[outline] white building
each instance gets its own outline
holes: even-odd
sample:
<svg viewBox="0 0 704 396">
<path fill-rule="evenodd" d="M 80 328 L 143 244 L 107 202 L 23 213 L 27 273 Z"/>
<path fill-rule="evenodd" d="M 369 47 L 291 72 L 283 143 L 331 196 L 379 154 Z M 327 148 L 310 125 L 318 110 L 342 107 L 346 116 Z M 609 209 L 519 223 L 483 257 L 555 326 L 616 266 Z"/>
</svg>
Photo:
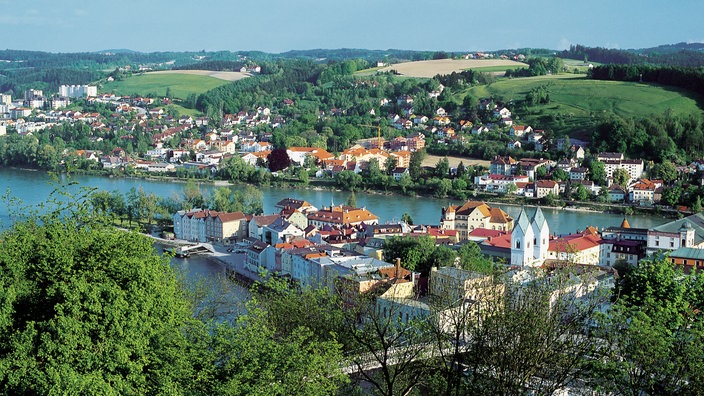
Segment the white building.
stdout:
<svg viewBox="0 0 704 396">
<path fill-rule="evenodd" d="M 527 266 L 540 266 L 548 258 L 549 238 L 550 233 L 548 224 L 539 206 L 530 222 L 526 213 L 522 208 L 511 234 L 511 265 L 520 267 Z"/>
<path fill-rule="evenodd" d="M 81 85 L 61 85 L 58 91 L 58 95 L 64 97 L 97 97 L 97 86 Z"/>
</svg>

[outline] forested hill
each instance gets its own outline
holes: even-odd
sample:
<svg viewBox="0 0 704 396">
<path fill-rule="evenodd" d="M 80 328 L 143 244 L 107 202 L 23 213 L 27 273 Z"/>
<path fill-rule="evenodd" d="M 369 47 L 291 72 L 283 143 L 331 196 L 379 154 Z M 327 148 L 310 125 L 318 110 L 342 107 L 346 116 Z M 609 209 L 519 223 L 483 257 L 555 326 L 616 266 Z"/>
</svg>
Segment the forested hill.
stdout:
<svg viewBox="0 0 704 396">
<path fill-rule="evenodd" d="M 406 61 L 419 60 L 427 60 L 431 59 L 439 53 L 432 51 L 418 51 L 394 49 L 382 50 L 354 49 L 342 48 L 344 49 L 324 49 L 296 50 L 290 51 L 280 54 L 283 58 L 303 58 L 319 60 L 328 60 L 337 61 L 353 59 L 364 59 L 370 61 L 384 61 L 386 62 L 408 60 Z M 449 53 L 448 56 L 460 55 Z"/>
<path fill-rule="evenodd" d="M 646 64 L 666 66 L 697 67 L 704 66 L 704 43 L 677 43 L 679 44 L 665 45 L 651 48 L 622 50 L 620 49 L 610 49 L 598 47 L 588 47 L 580 45 L 573 45 L 567 50 L 557 53 L 559 57 L 570 59 L 585 60 L 593 62 L 616 64 Z"/>
</svg>

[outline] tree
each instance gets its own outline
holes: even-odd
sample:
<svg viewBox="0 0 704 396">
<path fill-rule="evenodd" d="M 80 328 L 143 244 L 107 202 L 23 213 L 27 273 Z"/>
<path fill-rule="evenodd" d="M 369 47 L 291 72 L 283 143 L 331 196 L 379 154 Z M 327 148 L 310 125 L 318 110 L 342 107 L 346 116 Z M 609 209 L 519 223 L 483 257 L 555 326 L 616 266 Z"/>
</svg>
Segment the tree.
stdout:
<svg viewBox="0 0 704 396">
<path fill-rule="evenodd" d="M 442 157 L 444 158 L 439 159 L 435 167 L 435 173 L 437 177 L 441 178 L 445 178 L 449 176 L 449 161 L 447 157 Z"/>
<path fill-rule="evenodd" d="M 535 179 L 538 180 L 544 179 L 547 173 L 547 168 L 544 166 L 540 166 L 535 169 Z"/>
<path fill-rule="evenodd" d="M 410 191 L 409 188 L 414 184 L 412 179 L 410 175 L 408 174 L 403 174 L 400 179 L 399 178 L 398 184 L 404 194 L 406 194 Z"/>
<path fill-rule="evenodd" d="M 578 200 L 579 201 L 586 201 L 589 197 L 590 193 L 583 184 L 578 184 L 573 194 L 574 199 Z"/>
<path fill-rule="evenodd" d="M 668 205 L 672 207 L 676 206 L 679 202 L 682 194 L 682 188 L 679 186 L 671 186 L 673 187 L 664 188 L 662 195 L 662 201 Z"/>
<path fill-rule="evenodd" d="M 276 148 L 267 156 L 267 160 L 270 172 L 277 172 L 288 168 L 291 162 L 289 157 L 285 148 Z"/>
<path fill-rule="evenodd" d="M 452 192 L 452 181 L 449 179 L 442 178 L 444 179 L 435 179 L 435 196 L 441 198 L 446 197 L 451 190 Z"/>
<path fill-rule="evenodd" d="M 246 313 L 237 317 L 234 325 L 224 324 L 212 324 L 205 328 L 206 334 L 200 334 L 200 340 L 195 347 L 204 352 L 202 358 L 208 368 L 213 367 L 211 385 L 201 393 L 246 395 L 253 394 L 329 395 L 349 380 L 338 367 L 342 359 L 342 345 L 336 338 L 349 339 L 343 335 L 347 328 L 340 300 L 326 288 L 314 288 L 298 289 L 281 280 L 271 279 L 253 291 L 254 295 L 246 307 Z"/>
<path fill-rule="evenodd" d="M 628 186 L 628 183 L 630 179 L 630 175 L 626 169 L 622 168 L 619 168 L 614 170 L 612 175 L 613 181 L 614 183 L 624 187 Z"/>
<path fill-rule="evenodd" d="M 71 393 L 119 393 L 154 394 L 190 388 L 194 372 L 189 363 L 190 347 L 185 335 L 192 320 L 175 275 L 171 270 L 167 258 L 156 255 L 150 239 L 135 233 L 115 230 L 91 221 L 88 214 L 82 213 L 79 220 L 71 217 L 44 217 L 41 223 L 31 221 L 16 224 L 3 234 L 0 249 L 0 302 L 4 308 L 0 314 L 0 382 L 5 392 L 14 393 L 49 394 L 57 389 Z"/>
<path fill-rule="evenodd" d="M 352 191 L 347 200 L 346 205 L 352 207 L 356 208 L 357 207 L 357 203 L 356 198 L 354 191 Z"/>
<path fill-rule="evenodd" d="M 650 173 L 651 178 L 660 178 L 667 184 L 671 183 L 677 179 L 677 169 L 675 165 L 670 161 L 664 161 L 658 164 L 654 164 L 651 168 Z"/>
<path fill-rule="evenodd" d="M 362 177 L 358 174 L 353 171 L 344 170 L 335 175 L 335 181 L 337 185 L 346 190 L 355 191 L 362 182 Z"/>
<path fill-rule="evenodd" d="M 355 304 L 354 312 L 348 316 L 348 325 L 351 336 L 357 346 L 356 353 L 350 355 L 347 360 L 357 369 L 356 374 L 370 384 L 374 394 L 392 396 L 409 394 L 424 380 L 431 370 L 427 360 L 427 351 L 423 347 L 429 339 L 429 334 L 422 318 L 411 317 L 407 314 L 403 315 L 402 303 L 392 297 L 381 299 L 371 294 L 360 295 Z M 364 368 L 371 364 L 377 365 L 377 371 Z M 363 318 L 360 323 L 357 318 Z"/>
<path fill-rule="evenodd" d="M 600 319 L 595 335 L 605 342 L 606 358 L 593 361 L 595 373 L 592 380 L 605 391 L 634 395 L 647 394 L 699 394 L 704 384 L 701 371 L 704 366 L 704 319 L 696 313 L 703 307 L 701 296 L 704 289 L 704 277 L 698 272 L 688 275 L 661 256 L 655 256 L 647 260 L 642 260 L 637 267 L 631 268 L 618 278 L 614 292 L 614 307 Z"/>
<path fill-rule="evenodd" d="M 308 172 L 305 167 L 304 169 L 303 167 L 297 169 L 297 175 L 300 181 L 305 185 L 307 185 L 309 182 L 309 176 Z"/>
<path fill-rule="evenodd" d="M 496 268 L 493 261 L 482 254 L 480 247 L 475 241 L 468 241 L 463 243 L 458 252 L 461 268 L 467 270 L 486 274 L 490 274 L 494 272 Z"/>
<path fill-rule="evenodd" d="M 606 181 L 606 176 L 605 165 L 603 162 L 593 159 L 589 163 L 589 173 L 592 181 L 600 185 L 605 185 Z"/>
<path fill-rule="evenodd" d="M 569 180 L 569 173 L 568 173 L 564 170 L 560 168 L 559 168 L 552 170 L 552 174 L 551 179 L 555 181 L 564 181 Z"/>
<path fill-rule="evenodd" d="M 461 160 L 457 167 L 457 176 L 458 178 L 462 178 L 465 176 L 466 172 L 466 168 L 462 161 Z"/>
<path fill-rule="evenodd" d="M 213 210 L 227 212 L 240 212 L 257 215 L 263 213 L 263 196 L 261 191 L 255 187 L 247 184 L 235 187 L 220 187 L 215 190 L 209 207 Z"/>
<path fill-rule="evenodd" d="M 413 219 L 409 213 L 405 211 L 401 218 L 402 221 L 409 225 L 413 225 Z"/>
<path fill-rule="evenodd" d="M 153 193 L 146 193 L 141 186 L 138 192 L 138 197 L 139 219 L 143 220 L 145 224 L 151 224 L 154 220 L 157 210 L 158 197 Z"/>
<path fill-rule="evenodd" d="M 188 180 L 184 188 L 184 203 L 185 209 L 201 208 L 205 208 L 205 199 L 199 185 L 192 180 Z"/>
<path fill-rule="evenodd" d="M 422 163 L 426 155 L 425 150 L 420 150 L 412 153 L 409 163 L 409 172 L 412 180 L 416 180 L 420 177 L 422 170 Z"/>
<path fill-rule="evenodd" d="M 463 309 L 471 309 L 470 320 L 449 321 L 450 334 L 458 334 L 462 336 L 460 364 L 465 369 L 462 394 L 551 394 L 568 384 L 589 379 L 591 373 L 585 360 L 586 356 L 600 356 L 600 340 L 584 335 L 585 328 L 595 316 L 599 308 L 608 298 L 599 287 L 593 290 L 595 275 L 586 273 L 576 278 L 571 269 L 554 269 L 549 278 L 536 278 L 527 285 L 502 279 L 497 283 L 489 283 L 476 293 L 476 301 Z M 447 316 L 456 315 L 460 307 L 450 305 L 456 309 L 448 312 Z M 452 348 L 446 340 L 442 345 Z"/>
<path fill-rule="evenodd" d="M 400 258 L 404 268 L 424 274 L 428 274 L 431 267 L 436 264 L 433 261 L 433 253 L 436 247 L 433 239 L 427 236 L 419 237 L 404 236 L 402 237 L 394 237 L 385 239 L 384 244 L 384 259 L 388 262 L 395 262 L 396 258 Z"/>
<path fill-rule="evenodd" d="M 385 169 L 387 175 L 392 175 L 392 174 L 394 170 L 397 166 L 397 157 L 393 155 L 389 155 L 386 160 L 384 165 L 384 169 Z"/>
</svg>

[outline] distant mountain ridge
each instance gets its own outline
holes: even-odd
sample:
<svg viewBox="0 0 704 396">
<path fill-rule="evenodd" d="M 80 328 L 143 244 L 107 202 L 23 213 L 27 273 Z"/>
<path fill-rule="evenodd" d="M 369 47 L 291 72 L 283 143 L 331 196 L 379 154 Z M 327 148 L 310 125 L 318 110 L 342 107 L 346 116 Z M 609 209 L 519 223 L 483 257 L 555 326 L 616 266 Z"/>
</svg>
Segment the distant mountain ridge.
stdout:
<svg viewBox="0 0 704 396">
<path fill-rule="evenodd" d="M 633 49 L 629 51 L 640 53 L 670 53 L 674 52 L 687 51 L 704 52 L 704 43 L 693 43 L 679 42 L 681 43 L 661 45 L 656 47 L 637 49 Z"/>
</svg>

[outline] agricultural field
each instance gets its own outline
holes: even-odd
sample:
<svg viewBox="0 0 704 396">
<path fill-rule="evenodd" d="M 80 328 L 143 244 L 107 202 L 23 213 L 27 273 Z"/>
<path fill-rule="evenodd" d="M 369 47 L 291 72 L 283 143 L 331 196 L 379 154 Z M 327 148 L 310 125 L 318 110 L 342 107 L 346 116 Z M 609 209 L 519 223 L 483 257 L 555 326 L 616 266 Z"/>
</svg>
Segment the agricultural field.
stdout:
<svg viewBox="0 0 704 396">
<path fill-rule="evenodd" d="M 467 158 L 452 156 L 447 156 L 449 164 L 451 168 L 456 168 L 461 161 L 465 167 L 476 165 L 485 166 L 483 167 L 489 168 L 490 165 L 490 161 L 474 158 Z M 445 158 L 444 156 L 440 156 L 428 154 L 427 153 L 421 165 L 425 167 L 435 167 L 440 159 Z"/>
<path fill-rule="evenodd" d="M 567 133 L 575 137 L 580 137 L 580 133 L 590 135 L 597 115 L 612 114 L 633 117 L 645 117 L 651 114 L 661 114 L 669 109 L 675 114 L 685 114 L 700 113 L 704 107 L 704 97 L 673 87 L 627 82 L 592 80 L 583 75 L 567 74 L 560 75 L 507 79 L 501 80 L 486 86 L 479 86 L 471 88 L 468 93 L 478 98 L 487 97 L 494 97 L 506 102 L 524 100 L 527 93 L 533 88 L 544 86 L 548 89 L 550 100 L 548 104 L 529 107 L 518 115 L 522 118 L 513 117 L 518 123 L 529 124 L 539 128 L 551 127 L 557 133 Z"/>
<path fill-rule="evenodd" d="M 474 60 L 441 59 L 435 60 L 408 62 L 394 64 L 377 70 L 383 72 L 394 70 L 402 75 L 410 77 L 427 78 L 431 78 L 439 74 L 444 75 L 465 70 L 472 69 L 483 71 L 482 67 L 488 72 L 499 72 L 520 67 L 526 67 L 526 64 L 509 60 Z"/>
<path fill-rule="evenodd" d="M 568 71 L 568 72 L 572 72 L 576 69 L 580 73 L 587 73 L 589 69 L 590 64 L 596 67 L 601 65 L 601 63 L 587 61 L 586 64 L 583 60 L 567 59 L 563 59 L 564 64 Z"/>
<path fill-rule="evenodd" d="M 156 96 L 164 96 L 168 87 L 172 97 L 184 99 L 191 94 L 197 95 L 217 87 L 248 76 L 244 73 L 234 72 L 221 72 L 197 70 L 160 71 L 130 76 L 124 80 L 105 83 L 100 92 L 113 92 L 119 95 L 127 95 L 138 94 L 144 96 L 152 94 Z"/>
</svg>

